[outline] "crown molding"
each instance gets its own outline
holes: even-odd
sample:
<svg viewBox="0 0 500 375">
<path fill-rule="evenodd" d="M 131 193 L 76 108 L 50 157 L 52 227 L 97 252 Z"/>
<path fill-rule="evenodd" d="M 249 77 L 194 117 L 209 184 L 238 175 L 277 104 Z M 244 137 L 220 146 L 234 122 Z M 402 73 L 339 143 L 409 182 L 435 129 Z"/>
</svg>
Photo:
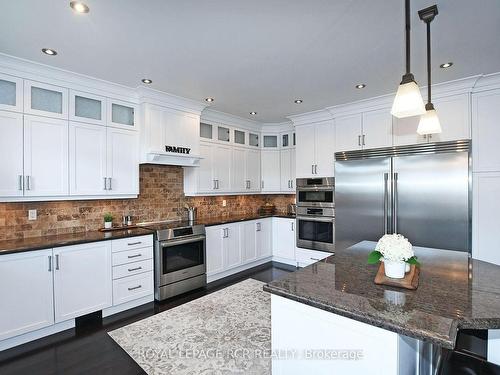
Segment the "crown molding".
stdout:
<svg viewBox="0 0 500 375">
<path fill-rule="evenodd" d="M 294 125 L 292 121 L 284 121 L 286 122 L 274 123 L 262 123 L 262 131 L 264 132 L 275 133 L 279 133 L 284 132 L 293 131 L 294 127 Z"/>
<path fill-rule="evenodd" d="M 228 126 L 235 126 L 244 128 L 248 130 L 253 130 L 260 131 L 262 127 L 262 123 L 240 117 L 223 112 L 217 111 L 210 108 L 206 108 L 201 115 L 201 121 L 209 123 L 215 124 L 219 123 Z"/>
<path fill-rule="evenodd" d="M 303 125 L 331 120 L 333 119 L 332 114 L 326 109 L 321 109 L 323 110 L 318 110 L 295 115 L 285 116 L 292 122 L 294 126 L 299 126 Z"/>
<path fill-rule="evenodd" d="M 473 92 L 478 92 L 497 89 L 500 89 L 500 72 L 496 72 L 498 73 L 494 73 L 482 76 L 477 82 L 473 90 Z"/>
<path fill-rule="evenodd" d="M 178 96 L 161 91 L 145 87 L 140 86 L 136 88 L 136 90 L 140 104 L 148 103 L 195 114 L 200 116 L 202 112 L 208 105 L 204 103 L 194 100 Z"/>
</svg>

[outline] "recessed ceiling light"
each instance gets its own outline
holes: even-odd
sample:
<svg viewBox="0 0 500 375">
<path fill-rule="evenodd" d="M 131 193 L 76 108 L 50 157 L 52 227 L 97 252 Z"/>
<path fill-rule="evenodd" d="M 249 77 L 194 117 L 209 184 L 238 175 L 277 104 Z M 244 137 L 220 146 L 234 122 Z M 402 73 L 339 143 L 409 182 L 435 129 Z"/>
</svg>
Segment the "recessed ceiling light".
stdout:
<svg viewBox="0 0 500 375">
<path fill-rule="evenodd" d="M 296 104 L 300 104 L 303 103 L 303 100 L 301 99 L 298 99 L 294 100 L 295 105 Z"/>
<path fill-rule="evenodd" d="M 89 11 L 89 7 L 85 4 L 81 2 L 77 1 L 71 1 L 70 4 L 70 6 L 75 12 L 80 13 L 88 13 Z"/>
<path fill-rule="evenodd" d="M 214 98 L 210 97 L 208 97 L 204 99 L 206 100 L 204 101 L 211 103 L 209 102 L 214 102 Z"/>
<path fill-rule="evenodd" d="M 366 87 L 366 84 L 357 84 L 355 87 L 358 89 L 362 89 Z"/>
<path fill-rule="evenodd" d="M 153 81 L 150 79 L 145 79 L 147 78 L 141 80 L 141 81 L 146 84 L 151 84 Z"/>
<path fill-rule="evenodd" d="M 251 114 L 249 115 L 257 115 L 257 112 L 253 111 L 249 113 Z"/>
<path fill-rule="evenodd" d="M 440 65 L 440 68 L 444 68 L 443 69 L 451 67 L 453 64 L 453 62 L 446 62 L 448 63 L 444 63 Z"/>
<path fill-rule="evenodd" d="M 42 52 L 45 54 L 53 56 L 57 55 L 57 51 L 54 50 L 49 48 L 44 48 L 43 47 Z"/>
</svg>

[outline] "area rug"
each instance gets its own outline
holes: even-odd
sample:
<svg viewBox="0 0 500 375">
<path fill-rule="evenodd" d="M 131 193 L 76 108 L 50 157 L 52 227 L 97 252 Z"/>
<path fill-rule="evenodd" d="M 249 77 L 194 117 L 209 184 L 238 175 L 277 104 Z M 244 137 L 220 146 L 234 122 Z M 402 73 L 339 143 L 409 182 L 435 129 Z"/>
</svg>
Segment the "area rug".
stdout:
<svg viewBox="0 0 500 375">
<path fill-rule="evenodd" d="M 271 362 L 270 358 L 271 338 L 270 295 L 262 290 L 264 283 L 250 278 L 241 282 L 151 317 L 110 332 L 109 334 L 138 364 L 147 374 L 258 374 L 271 374 Z"/>
</svg>

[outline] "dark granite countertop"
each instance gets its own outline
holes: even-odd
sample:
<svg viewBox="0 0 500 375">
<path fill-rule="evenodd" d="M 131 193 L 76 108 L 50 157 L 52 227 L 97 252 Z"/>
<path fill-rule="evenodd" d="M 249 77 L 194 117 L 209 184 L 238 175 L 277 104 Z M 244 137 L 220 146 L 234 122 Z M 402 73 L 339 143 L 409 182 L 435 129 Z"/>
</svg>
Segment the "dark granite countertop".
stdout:
<svg viewBox="0 0 500 375">
<path fill-rule="evenodd" d="M 237 222 L 255 220 L 266 218 L 274 217 L 278 217 L 291 219 L 295 219 L 296 215 L 282 214 L 263 215 L 255 214 L 248 215 L 235 215 L 223 216 L 207 218 L 201 218 L 196 220 L 196 224 L 202 224 L 206 226 L 211 226 L 227 224 Z"/>
<path fill-rule="evenodd" d="M 418 289 L 414 291 L 377 285 L 373 282 L 379 265 L 367 265 L 367 254 L 374 249 L 376 243 L 365 241 L 321 261 L 292 273 L 282 279 L 274 281 L 264 286 L 265 290 L 277 295 L 398 333 L 426 341 L 430 341 L 449 349 L 454 348 L 458 329 L 500 329 L 500 266 L 468 258 L 469 254 L 442 250 L 434 250 L 415 247 L 415 252 L 422 264 Z"/>
<path fill-rule="evenodd" d="M 152 234 L 152 231 L 142 228 L 133 228 L 125 230 L 118 230 L 106 232 L 92 231 L 71 234 L 44 236 L 10 240 L 4 240 L 0 241 L 0 255 L 12 253 L 29 251 L 72 245 L 93 242 L 108 240 Z"/>
</svg>

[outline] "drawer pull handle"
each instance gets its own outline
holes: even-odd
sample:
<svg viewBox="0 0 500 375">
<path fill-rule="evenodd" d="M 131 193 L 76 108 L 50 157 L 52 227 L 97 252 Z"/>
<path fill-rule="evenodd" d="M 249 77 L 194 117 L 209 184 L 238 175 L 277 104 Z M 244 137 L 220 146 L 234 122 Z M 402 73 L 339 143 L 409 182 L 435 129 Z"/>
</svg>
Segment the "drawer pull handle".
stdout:
<svg viewBox="0 0 500 375">
<path fill-rule="evenodd" d="M 128 257 L 129 259 L 139 257 L 143 255 L 141 254 L 137 254 L 135 255 L 129 255 Z"/>
<path fill-rule="evenodd" d="M 129 246 L 137 245 L 143 243 L 140 241 L 137 242 L 129 243 L 126 244 Z"/>
<path fill-rule="evenodd" d="M 312 258 L 312 257 L 309 259 L 316 261 L 320 261 L 320 259 L 316 258 Z"/>
<path fill-rule="evenodd" d="M 140 285 L 133 287 L 129 287 L 128 290 L 130 291 L 134 290 L 139 289 L 143 286 L 141 285 Z"/>
<path fill-rule="evenodd" d="M 128 271 L 130 272 L 140 270 L 143 268 L 141 267 L 137 267 L 135 268 L 129 268 Z"/>
</svg>

